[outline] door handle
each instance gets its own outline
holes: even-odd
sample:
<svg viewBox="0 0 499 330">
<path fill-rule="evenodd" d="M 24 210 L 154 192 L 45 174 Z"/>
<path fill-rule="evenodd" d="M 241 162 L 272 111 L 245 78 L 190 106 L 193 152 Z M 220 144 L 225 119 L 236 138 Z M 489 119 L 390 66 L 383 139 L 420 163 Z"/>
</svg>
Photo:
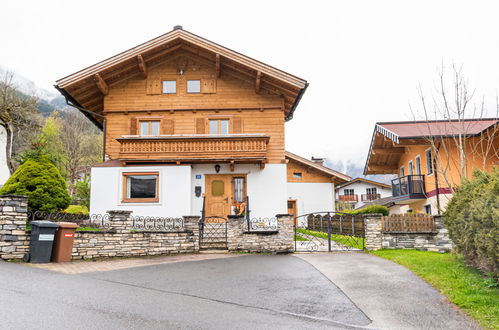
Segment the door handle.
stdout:
<svg viewBox="0 0 499 330">
<path fill-rule="evenodd" d="M 228 197 L 224 199 L 226 203 L 227 202 L 228 203 Z"/>
</svg>

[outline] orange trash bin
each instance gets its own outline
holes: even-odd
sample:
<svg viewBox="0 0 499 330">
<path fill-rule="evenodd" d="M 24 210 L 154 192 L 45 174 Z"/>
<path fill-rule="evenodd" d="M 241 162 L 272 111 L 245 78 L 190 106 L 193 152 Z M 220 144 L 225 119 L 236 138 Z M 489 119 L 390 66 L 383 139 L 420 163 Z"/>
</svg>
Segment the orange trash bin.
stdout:
<svg viewBox="0 0 499 330">
<path fill-rule="evenodd" d="M 58 222 L 59 227 L 56 233 L 54 243 L 52 258 L 52 262 L 67 262 L 71 261 L 72 257 L 72 253 L 74 237 L 76 228 L 80 227 L 76 223 L 64 222 Z"/>
</svg>

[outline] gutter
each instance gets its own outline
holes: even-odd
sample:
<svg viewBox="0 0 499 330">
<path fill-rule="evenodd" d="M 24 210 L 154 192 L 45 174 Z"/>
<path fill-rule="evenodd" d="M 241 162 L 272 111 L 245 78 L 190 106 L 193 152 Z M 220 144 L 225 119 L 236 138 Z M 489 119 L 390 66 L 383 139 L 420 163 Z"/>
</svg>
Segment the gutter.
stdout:
<svg viewBox="0 0 499 330">
<path fill-rule="evenodd" d="M 307 88 L 308 88 L 309 84 L 307 81 L 304 88 L 302 88 L 297 96 L 295 101 L 288 114 L 286 115 L 285 120 L 286 121 L 292 120 L 294 112 L 300 101 Z"/>
<path fill-rule="evenodd" d="M 102 161 L 105 162 L 106 160 L 105 154 L 106 144 L 106 117 L 102 115 L 84 108 L 65 90 L 56 85 L 53 86 L 64 96 L 67 105 L 73 107 L 77 109 L 81 112 L 98 128 L 103 131 L 103 142 Z M 93 116 L 93 115 L 97 116 L 103 119 L 103 124 L 99 123 Z"/>
</svg>

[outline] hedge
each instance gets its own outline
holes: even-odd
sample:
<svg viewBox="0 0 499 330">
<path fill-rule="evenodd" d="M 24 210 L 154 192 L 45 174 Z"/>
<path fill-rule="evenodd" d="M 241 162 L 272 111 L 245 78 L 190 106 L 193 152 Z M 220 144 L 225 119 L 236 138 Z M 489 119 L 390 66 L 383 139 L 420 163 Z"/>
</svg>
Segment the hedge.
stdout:
<svg viewBox="0 0 499 330">
<path fill-rule="evenodd" d="M 475 171 L 472 179 L 466 181 L 459 187 L 449 203 L 444 213 L 446 226 L 457 251 L 463 256 L 466 263 L 480 270 L 485 273 L 489 273 L 497 279 L 499 275 L 499 167 L 495 167 L 491 173 L 480 171 Z"/>
<path fill-rule="evenodd" d="M 24 162 L 14 173 L 0 190 L 0 195 L 5 195 L 9 194 L 16 195 L 23 195 L 28 197 L 28 209 L 32 211 L 44 211 L 53 212 L 66 209 L 69 205 L 71 200 L 67 190 L 66 183 L 55 166 L 47 159 L 43 157 L 38 159 L 30 159 Z"/>
<path fill-rule="evenodd" d="M 386 206 L 378 205 L 370 205 L 363 208 L 355 210 L 345 210 L 340 212 L 357 215 L 358 214 L 383 214 L 384 216 L 388 216 L 389 214 L 389 210 Z"/>
</svg>

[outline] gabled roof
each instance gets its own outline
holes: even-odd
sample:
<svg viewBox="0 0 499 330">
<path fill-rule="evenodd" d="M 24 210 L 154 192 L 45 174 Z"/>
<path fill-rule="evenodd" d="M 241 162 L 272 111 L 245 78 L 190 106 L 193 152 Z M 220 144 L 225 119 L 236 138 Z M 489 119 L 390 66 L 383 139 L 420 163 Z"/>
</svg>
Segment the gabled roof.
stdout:
<svg viewBox="0 0 499 330">
<path fill-rule="evenodd" d="M 499 123 L 499 119 L 489 118 L 491 119 L 476 119 L 454 120 L 413 121 L 409 122 L 387 122 L 377 123 L 375 129 L 378 132 L 397 143 L 399 143 L 399 139 L 412 139 L 434 137 L 450 137 L 462 134 L 466 136 L 475 136 L 480 134 L 489 128 Z"/>
<path fill-rule="evenodd" d="M 103 89 L 136 75 L 146 73 L 148 68 L 164 61 L 173 52 L 179 49 L 185 50 L 212 62 L 214 66 L 237 75 L 242 79 L 256 81 L 257 79 L 260 88 L 276 95 L 282 95 L 284 99 L 284 104 L 287 120 L 291 119 L 294 111 L 308 85 L 307 81 L 203 38 L 176 26 L 172 31 L 118 54 L 56 81 L 55 87 L 74 104 L 94 112 L 101 113 L 103 109 Z M 92 116 L 95 122 L 99 124 L 103 121 L 97 116 Z"/>
<path fill-rule="evenodd" d="M 364 174 L 392 174 L 398 172 L 398 163 L 405 149 L 403 148 L 417 145 L 422 146 L 431 146 L 429 138 L 451 138 L 460 135 L 467 137 L 471 137 L 478 136 L 495 127 L 499 127 L 499 118 L 485 118 L 483 119 L 445 120 L 415 121 L 389 122 L 382 122 L 376 123 L 372 138 L 370 147 L 364 170 Z"/>
<path fill-rule="evenodd" d="M 358 177 L 348 182 L 337 187 L 335 188 L 338 189 L 339 189 L 350 185 L 358 182 L 362 182 L 374 185 L 385 188 L 387 188 L 391 189 L 391 187 L 390 185 L 375 181 L 363 178 Z"/>
<path fill-rule="evenodd" d="M 285 157 L 300 163 L 308 167 L 312 168 L 325 174 L 331 176 L 335 178 L 334 182 L 341 184 L 352 179 L 347 175 L 334 170 L 312 161 L 285 150 Z"/>
</svg>

